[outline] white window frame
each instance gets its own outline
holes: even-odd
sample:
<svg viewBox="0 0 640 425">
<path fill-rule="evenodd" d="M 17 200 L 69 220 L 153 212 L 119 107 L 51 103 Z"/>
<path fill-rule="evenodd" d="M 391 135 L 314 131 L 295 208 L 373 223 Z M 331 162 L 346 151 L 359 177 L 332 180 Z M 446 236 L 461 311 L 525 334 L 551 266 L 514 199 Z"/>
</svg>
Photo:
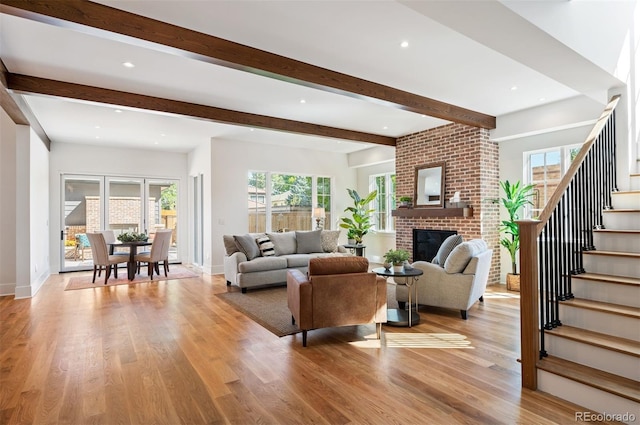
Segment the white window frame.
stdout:
<svg viewBox="0 0 640 425">
<path fill-rule="evenodd" d="M 524 184 L 533 184 L 532 177 L 533 173 L 531 161 L 532 156 L 544 153 L 545 154 L 554 152 L 558 152 L 560 155 L 560 173 L 561 179 L 567 171 L 571 163 L 571 151 L 575 149 L 580 149 L 583 145 L 580 143 L 576 144 L 566 145 L 523 152 L 523 180 Z M 534 212 L 532 206 L 528 205 L 525 213 L 527 217 L 532 217 L 536 216 L 541 212 L 544 207 L 543 205 L 540 211 Z M 547 180 L 544 179 L 545 189 L 547 186 Z"/>
<path fill-rule="evenodd" d="M 385 223 L 385 229 L 381 230 L 376 228 L 376 221 L 374 217 L 372 217 L 373 225 L 372 230 L 377 233 L 395 233 L 395 221 L 392 212 L 396 194 L 390 192 L 386 194 L 385 204 L 387 213 Z M 384 173 L 374 174 L 369 176 L 369 192 L 377 189 L 377 185 L 375 183 L 377 177 L 385 177 L 385 186 L 390 189 L 392 186 L 392 176 L 396 175 L 395 171 Z M 379 214 L 375 207 L 377 204 L 377 198 L 382 194 L 378 194 L 376 198 L 370 205 L 370 209 L 374 209 L 374 215 Z"/>
<path fill-rule="evenodd" d="M 265 226 L 267 232 L 272 232 L 272 205 L 271 201 L 272 191 L 272 175 L 294 175 L 304 177 L 311 177 L 312 189 L 311 197 L 312 201 L 311 212 L 309 218 L 310 227 L 309 230 L 315 229 L 316 222 L 314 217 L 312 215 L 313 208 L 317 207 L 317 178 L 328 178 L 330 181 L 330 191 L 329 195 L 330 199 L 330 211 L 326 214 L 334 218 L 333 210 L 334 198 L 334 186 L 335 178 L 327 175 L 312 174 L 308 174 L 292 172 L 264 171 L 265 170 L 249 170 L 247 174 L 252 173 L 263 173 L 266 175 L 265 190 L 265 209 L 266 221 Z M 331 223 L 325 220 L 323 228 L 328 230 L 331 229 Z"/>
</svg>

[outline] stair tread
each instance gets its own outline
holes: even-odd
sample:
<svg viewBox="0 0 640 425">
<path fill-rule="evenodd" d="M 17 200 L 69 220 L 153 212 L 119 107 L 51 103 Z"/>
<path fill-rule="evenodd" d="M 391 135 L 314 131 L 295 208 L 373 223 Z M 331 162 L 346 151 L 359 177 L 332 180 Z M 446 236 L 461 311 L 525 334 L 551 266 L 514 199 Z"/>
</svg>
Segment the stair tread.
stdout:
<svg viewBox="0 0 640 425">
<path fill-rule="evenodd" d="M 636 285 L 640 285 L 640 278 L 636 278 L 623 276 L 610 275 L 606 274 L 590 273 L 589 272 L 571 276 L 571 280 L 578 279 L 593 280 L 617 284 Z"/>
<path fill-rule="evenodd" d="M 611 192 L 611 194 L 612 196 L 624 194 L 640 194 L 640 190 L 625 190 L 623 191 Z"/>
<path fill-rule="evenodd" d="M 583 255 L 595 255 L 612 256 L 623 257 L 640 258 L 640 253 L 631 252 L 615 251 L 590 250 L 588 251 L 583 251 Z"/>
<path fill-rule="evenodd" d="M 637 357 L 640 357 L 640 341 L 635 341 L 630 339 L 622 338 L 571 326 L 563 325 L 551 330 L 546 330 L 545 333 L 581 342 L 587 344 L 604 348 Z"/>
<path fill-rule="evenodd" d="M 562 302 L 562 305 L 564 305 L 609 313 L 640 319 L 640 308 L 596 301 L 579 298 L 573 298 Z"/>
<path fill-rule="evenodd" d="M 552 356 L 548 356 L 537 362 L 537 367 L 548 372 L 582 383 L 636 402 L 640 402 L 640 382 L 596 369 L 566 360 Z"/>
<path fill-rule="evenodd" d="M 633 230 L 613 229 L 594 229 L 593 232 L 596 233 L 614 233 L 633 234 L 640 234 L 640 230 Z"/>
<path fill-rule="evenodd" d="M 638 209 L 633 209 L 626 208 L 622 209 L 616 209 L 602 210 L 602 212 L 603 214 L 608 213 L 623 213 L 636 212 L 640 212 L 640 210 Z"/>
</svg>

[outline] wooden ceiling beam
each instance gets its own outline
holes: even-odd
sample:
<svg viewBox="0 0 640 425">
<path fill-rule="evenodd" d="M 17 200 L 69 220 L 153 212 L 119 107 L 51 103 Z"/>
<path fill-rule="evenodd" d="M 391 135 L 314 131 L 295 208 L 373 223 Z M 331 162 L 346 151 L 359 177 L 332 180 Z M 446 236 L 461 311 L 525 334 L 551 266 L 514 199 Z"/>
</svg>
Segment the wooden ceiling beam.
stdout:
<svg viewBox="0 0 640 425">
<path fill-rule="evenodd" d="M 75 29 L 98 36 L 158 50 L 175 55 L 179 55 L 292 83 L 365 100 L 454 122 L 493 130 L 496 125 L 495 117 L 394 88 L 316 66 L 213 36 L 85 0 L 1 0 L 0 12 L 62 27 Z"/>
<path fill-rule="evenodd" d="M 29 107 L 23 99 L 18 96 L 12 96 L 8 89 L 8 78 L 9 74 L 2 60 L 0 58 L 0 105 L 16 125 L 26 125 L 30 126 L 43 142 L 48 151 L 50 149 L 50 139 Z"/>
<path fill-rule="evenodd" d="M 50 96 L 76 100 L 158 112 L 168 114 L 202 119 L 214 122 L 266 129 L 272 129 L 287 132 L 390 146 L 395 146 L 396 138 L 285 119 L 243 112 L 143 95 L 59 81 L 24 75 L 7 73 L 8 88 L 15 93 Z"/>
</svg>

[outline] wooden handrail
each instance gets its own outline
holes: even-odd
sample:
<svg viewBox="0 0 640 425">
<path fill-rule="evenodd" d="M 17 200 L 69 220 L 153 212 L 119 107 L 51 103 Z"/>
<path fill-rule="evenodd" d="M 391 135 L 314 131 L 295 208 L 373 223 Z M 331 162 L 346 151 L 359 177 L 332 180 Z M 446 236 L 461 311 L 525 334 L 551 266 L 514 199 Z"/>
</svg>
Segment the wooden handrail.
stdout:
<svg viewBox="0 0 640 425">
<path fill-rule="evenodd" d="M 539 304 L 538 248 L 537 241 L 540 234 L 549 220 L 596 140 L 609 120 L 621 96 L 617 95 L 612 98 L 595 124 L 582 147 L 547 203 L 539 217 L 534 220 L 518 220 L 520 239 L 520 310 L 521 338 L 521 365 L 522 387 L 537 390 L 537 373 L 536 364 L 540 355 Z"/>
</svg>

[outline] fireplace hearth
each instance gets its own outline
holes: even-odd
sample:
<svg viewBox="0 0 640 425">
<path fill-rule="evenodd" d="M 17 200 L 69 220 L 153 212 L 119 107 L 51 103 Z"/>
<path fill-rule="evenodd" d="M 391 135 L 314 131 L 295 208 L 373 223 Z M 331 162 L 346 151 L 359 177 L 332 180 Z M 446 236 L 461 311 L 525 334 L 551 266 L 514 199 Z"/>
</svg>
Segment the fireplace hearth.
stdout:
<svg viewBox="0 0 640 425">
<path fill-rule="evenodd" d="M 436 255 L 441 245 L 447 237 L 457 234 L 457 231 L 453 230 L 442 230 L 420 229 L 413 229 L 413 261 L 423 261 L 430 262 Z"/>
</svg>

